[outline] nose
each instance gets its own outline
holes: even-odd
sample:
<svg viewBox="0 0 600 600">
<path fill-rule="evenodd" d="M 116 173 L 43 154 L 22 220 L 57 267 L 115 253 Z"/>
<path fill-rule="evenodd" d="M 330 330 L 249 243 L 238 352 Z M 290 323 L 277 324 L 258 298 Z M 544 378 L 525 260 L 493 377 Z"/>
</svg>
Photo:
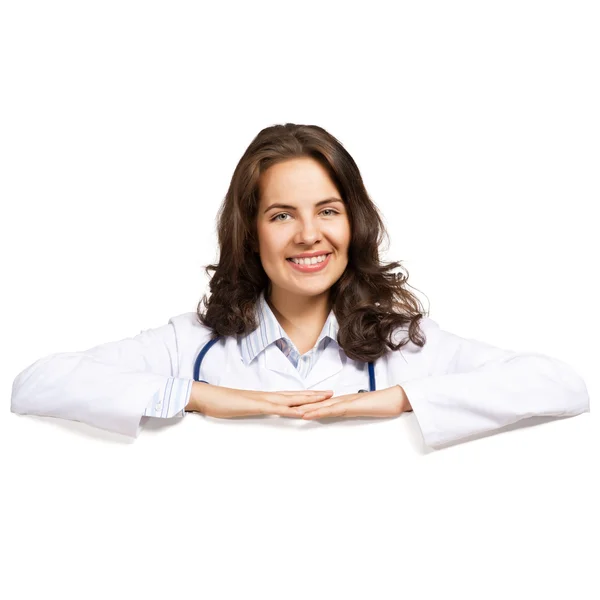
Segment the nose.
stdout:
<svg viewBox="0 0 600 600">
<path fill-rule="evenodd" d="M 314 244 L 321 239 L 322 235 L 317 224 L 314 220 L 310 219 L 299 221 L 298 228 L 293 239 L 296 244 L 303 244 L 309 246 Z"/>
</svg>

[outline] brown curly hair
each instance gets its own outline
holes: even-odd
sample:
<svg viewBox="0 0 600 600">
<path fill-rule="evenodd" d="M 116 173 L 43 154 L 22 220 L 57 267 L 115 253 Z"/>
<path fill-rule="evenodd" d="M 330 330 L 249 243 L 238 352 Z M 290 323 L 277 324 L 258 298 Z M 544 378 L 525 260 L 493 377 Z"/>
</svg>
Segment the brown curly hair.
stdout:
<svg viewBox="0 0 600 600">
<path fill-rule="evenodd" d="M 326 169 L 345 203 L 351 226 L 351 239 L 348 252 L 348 264 L 343 274 L 330 289 L 330 303 L 339 324 L 338 343 L 349 358 L 366 362 L 375 361 L 389 350 L 397 350 L 410 341 L 422 348 L 426 340 L 419 326 L 420 319 L 426 315 L 418 298 L 404 288 L 409 276 L 390 271 L 403 265 L 399 262 L 381 264 L 379 256 L 379 247 L 384 237 L 390 240 L 377 208 L 368 195 L 356 163 L 340 142 L 320 126 L 288 123 L 264 128 L 251 142 L 235 168 L 229 188 L 217 215 L 217 230 L 220 256 L 217 264 L 205 265 L 205 271 L 209 277 L 210 298 L 204 295 L 198 304 L 197 315 L 199 322 L 213 330 L 213 336 L 245 335 L 258 327 L 255 307 L 262 290 L 268 298 L 270 281 L 263 268 L 259 257 L 256 221 L 259 202 L 258 179 L 270 166 L 293 158 L 310 157 L 317 161 Z M 395 345 L 392 341 L 392 333 L 408 323 L 408 336 Z"/>
</svg>

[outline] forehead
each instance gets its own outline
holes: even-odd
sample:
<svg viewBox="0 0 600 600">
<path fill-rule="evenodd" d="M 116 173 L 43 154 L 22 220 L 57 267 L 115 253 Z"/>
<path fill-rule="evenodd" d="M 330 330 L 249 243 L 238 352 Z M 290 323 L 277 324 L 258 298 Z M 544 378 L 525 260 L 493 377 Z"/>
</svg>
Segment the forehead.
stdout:
<svg viewBox="0 0 600 600">
<path fill-rule="evenodd" d="M 260 204 L 270 201 L 281 201 L 297 203 L 311 203 L 329 195 L 337 195 L 338 191 L 325 168 L 318 162 L 312 158 L 305 157 L 287 160 L 274 165 L 261 174 L 259 181 Z"/>
</svg>

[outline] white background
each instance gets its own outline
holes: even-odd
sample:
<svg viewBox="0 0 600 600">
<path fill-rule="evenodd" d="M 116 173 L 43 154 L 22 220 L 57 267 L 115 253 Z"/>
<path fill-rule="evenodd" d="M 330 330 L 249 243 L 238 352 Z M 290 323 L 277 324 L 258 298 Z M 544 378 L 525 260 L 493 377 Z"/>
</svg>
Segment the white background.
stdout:
<svg viewBox="0 0 600 600">
<path fill-rule="evenodd" d="M 2 298 L 2 501 L 0 597 L 12 600 L 36 597 L 89 598 L 377 598 L 569 598 L 598 599 L 599 434 L 594 412 L 598 391 L 598 169 L 600 162 L 599 23 L 594 2 L 260 2 L 26 2 L 3 2 L 0 14 L 0 102 Z M 136 441 L 79 423 L 10 413 L 11 384 L 19 371 L 49 353 L 81 350 L 166 324 L 171 316 L 194 310 L 208 282 L 203 267 L 216 259 L 215 216 L 241 153 L 262 128 L 284 122 L 319 124 L 341 140 L 359 166 L 369 193 L 385 217 L 391 240 L 386 260 L 401 260 L 432 319 L 451 332 L 517 351 L 541 352 L 568 362 L 585 379 L 591 399 L 591 413 L 507 431 L 437 451 L 424 448 L 413 416 L 371 424 L 300 423 L 276 418 L 208 421 L 196 414 L 158 428 L 149 423 Z"/>
</svg>

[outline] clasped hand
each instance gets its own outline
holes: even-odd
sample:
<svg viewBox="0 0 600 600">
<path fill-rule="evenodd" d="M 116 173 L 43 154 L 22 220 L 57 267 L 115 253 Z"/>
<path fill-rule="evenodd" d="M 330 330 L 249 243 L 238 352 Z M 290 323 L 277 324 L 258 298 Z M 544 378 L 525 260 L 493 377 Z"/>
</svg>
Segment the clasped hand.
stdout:
<svg viewBox="0 0 600 600">
<path fill-rule="evenodd" d="M 318 419 L 332 417 L 356 417 L 360 416 L 375 417 L 390 417 L 397 416 L 403 412 L 413 410 L 403 389 L 399 384 L 389 388 L 369 392 L 348 394 L 327 399 L 322 401 L 306 404 L 297 408 L 303 419 Z"/>
<path fill-rule="evenodd" d="M 307 420 L 331 417 L 355 417 L 359 416 L 378 417 L 397 416 L 403 412 L 413 410 L 402 387 L 397 385 L 384 389 L 371 392 L 348 394 L 332 398 L 333 391 L 302 390 L 292 391 L 268 392 L 236 389 L 196 382 L 193 386 L 190 401 L 185 410 L 199 412 L 211 417 L 228 418 L 268 414 L 299 418 Z"/>
</svg>

